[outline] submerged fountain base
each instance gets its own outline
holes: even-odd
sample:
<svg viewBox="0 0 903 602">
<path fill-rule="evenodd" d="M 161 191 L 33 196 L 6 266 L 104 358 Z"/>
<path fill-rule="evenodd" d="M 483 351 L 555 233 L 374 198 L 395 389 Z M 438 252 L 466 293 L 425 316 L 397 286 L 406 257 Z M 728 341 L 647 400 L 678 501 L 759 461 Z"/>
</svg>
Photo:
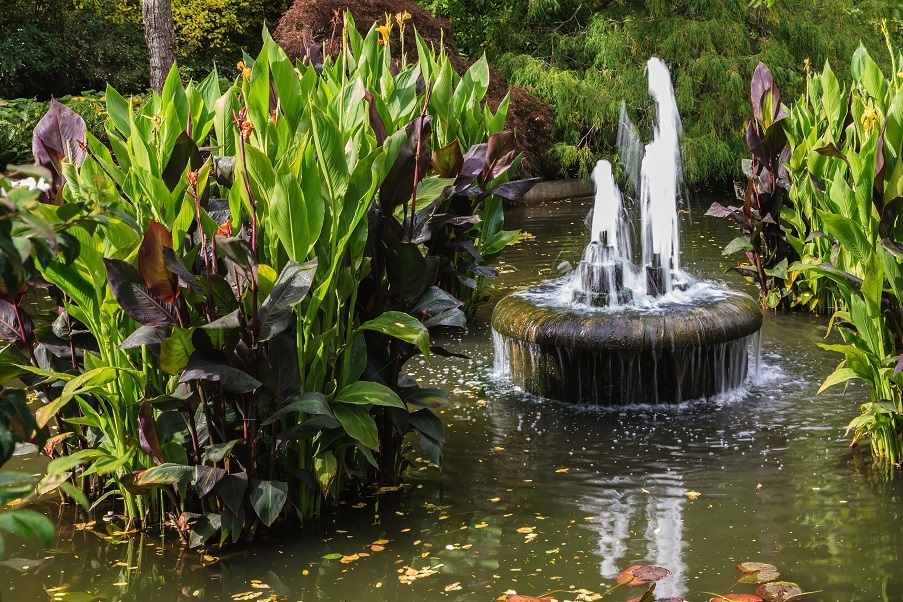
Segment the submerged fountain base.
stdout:
<svg viewBox="0 0 903 602">
<path fill-rule="evenodd" d="M 692 305 L 663 303 L 652 309 L 639 309 L 627 306 L 613 310 L 589 310 L 576 304 L 566 307 L 550 305 L 542 300 L 545 292 L 555 285 L 547 284 L 525 292 L 508 295 L 497 304 L 492 317 L 492 325 L 496 339 L 496 371 L 526 391 L 543 397 L 582 404 L 621 405 L 674 403 L 718 395 L 740 386 L 746 377 L 748 368 L 747 344 L 761 327 L 762 317 L 758 304 L 748 295 L 731 291 L 720 291 L 712 297 L 694 300 Z"/>
</svg>

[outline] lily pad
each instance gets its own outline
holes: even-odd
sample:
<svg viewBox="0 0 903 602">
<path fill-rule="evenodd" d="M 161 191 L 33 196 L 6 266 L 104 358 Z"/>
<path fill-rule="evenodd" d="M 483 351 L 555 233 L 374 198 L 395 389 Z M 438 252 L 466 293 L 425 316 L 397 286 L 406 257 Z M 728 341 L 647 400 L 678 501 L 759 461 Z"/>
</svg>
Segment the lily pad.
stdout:
<svg viewBox="0 0 903 602">
<path fill-rule="evenodd" d="M 760 586 L 755 592 L 767 602 L 786 602 L 797 599 L 804 593 L 800 587 L 796 584 L 791 582 L 772 582 Z"/>
<path fill-rule="evenodd" d="M 634 577 L 638 578 L 646 582 L 653 582 L 658 581 L 670 575 L 671 571 L 665 568 L 657 566 L 639 566 L 631 571 Z"/>
<path fill-rule="evenodd" d="M 632 571 L 641 567 L 643 565 L 633 565 L 623 570 L 619 575 L 617 579 L 617 584 L 622 585 L 637 586 L 646 584 L 646 581 L 643 580 L 634 575 Z"/>
</svg>

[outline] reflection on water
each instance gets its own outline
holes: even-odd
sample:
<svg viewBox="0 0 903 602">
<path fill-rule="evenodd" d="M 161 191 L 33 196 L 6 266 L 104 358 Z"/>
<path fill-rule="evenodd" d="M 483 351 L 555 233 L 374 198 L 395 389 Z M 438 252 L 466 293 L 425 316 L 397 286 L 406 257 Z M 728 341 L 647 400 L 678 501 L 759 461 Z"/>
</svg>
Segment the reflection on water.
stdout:
<svg viewBox="0 0 903 602">
<path fill-rule="evenodd" d="M 859 385 L 815 395 L 821 381 L 837 366 L 838 356 L 818 349 L 827 320 L 808 316 L 766 316 L 762 345 L 761 381 L 722 399 L 684 403 L 680 407 L 578 408 L 525 396 L 493 377 L 488 307 L 469 333 L 444 335 L 441 345 L 470 356 L 470 360 L 437 358 L 431 368 L 413 360 L 409 365 L 416 378 L 452 389 L 458 406 L 441 414 L 447 437 L 444 473 L 416 461 L 405 490 L 339 505 L 334 522 L 296 532 L 272 532 L 255 545 L 205 557 L 169 539 L 162 548 L 153 537 L 120 542 L 66 526 L 54 551 L 10 547 L 17 560 L 0 566 L 0 595 L 4 602 L 47 600 L 256 600 L 351 601 L 496 600 L 510 590 L 536 596 L 547 593 L 560 601 L 589 599 L 613 585 L 618 572 L 634 564 L 659 564 L 674 572 L 655 589 L 658 596 L 677 595 L 693 601 L 711 598 L 700 592 L 725 592 L 737 580 L 733 565 L 745 561 L 770 562 L 806 590 L 825 590 L 805 600 L 902 600 L 903 488 L 849 449 L 843 430 L 866 394 Z M 515 209 L 508 219 L 536 235 L 507 253 L 501 293 L 556 276 L 558 263 L 578 260 L 587 234 L 583 222 L 587 205 L 574 202 Z M 687 269 L 742 285 L 728 269 L 734 262 L 719 251 L 732 236 L 724 221 L 702 217 L 706 202 L 693 207 L 694 229 L 681 232 Z M 622 601 L 639 594 L 638 588 L 620 589 L 605 599 Z M 70 509 L 64 509 L 65 523 L 77 523 Z"/>
<path fill-rule="evenodd" d="M 624 568 L 632 564 L 634 559 L 626 557 L 628 549 L 624 542 L 634 533 L 641 533 L 646 547 L 645 558 L 656 565 L 666 567 L 673 572 L 673 576 L 659 585 L 656 592 L 663 597 L 682 597 L 688 592 L 683 557 L 684 547 L 682 514 L 686 491 L 678 475 L 648 475 L 652 488 L 622 493 L 610 490 L 605 483 L 588 483 L 588 489 L 599 488 L 596 496 L 587 496 L 578 503 L 582 512 L 597 516 L 592 527 L 598 531 L 599 543 L 597 552 L 601 559 L 599 574 L 605 579 L 614 580 Z"/>
</svg>

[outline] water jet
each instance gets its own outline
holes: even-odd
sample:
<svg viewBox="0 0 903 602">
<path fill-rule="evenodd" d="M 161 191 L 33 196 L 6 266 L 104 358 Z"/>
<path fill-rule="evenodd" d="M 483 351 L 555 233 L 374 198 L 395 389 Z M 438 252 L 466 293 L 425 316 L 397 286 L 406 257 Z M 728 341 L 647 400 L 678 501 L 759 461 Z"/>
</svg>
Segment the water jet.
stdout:
<svg viewBox="0 0 903 602">
<path fill-rule="evenodd" d="M 642 164 L 625 166 L 639 200 L 640 228 L 638 266 L 634 261 L 627 213 L 608 161 L 599 161 L 592 175 L 596 193 L 590 228 L 590 240 L 576 269 L 570 275 L 509 295 L 498 302 L 492 316 L 496 373 L 532 394 L 568 402 L 608 405 L 661 404 L 710 397 L 739 387 L 747 377 L 749 342 L 761 328 L 762 315 L 755 299 L 710 281 L 699 281 L 680 268 L 678 202 L 681 179 L 679 144 L 681 125 L 667 67 L 656 57 L 648 62 L 649 92 L 657 107 L 653 139 L 642 149 L 636 130 L 622 108 L 620 140 L 622 155 Z"/>
</svg>

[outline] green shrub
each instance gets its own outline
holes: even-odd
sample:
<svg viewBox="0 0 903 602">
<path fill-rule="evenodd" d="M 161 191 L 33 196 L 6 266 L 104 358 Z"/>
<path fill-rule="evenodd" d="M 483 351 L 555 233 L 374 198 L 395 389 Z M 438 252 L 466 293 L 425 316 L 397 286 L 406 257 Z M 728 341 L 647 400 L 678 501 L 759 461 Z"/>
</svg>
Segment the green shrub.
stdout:
<svg viewBox="0 0 903 602">
<path fill-rule="evenodd" d="M 37 123 L 48 110 L 49 102 L 20 98 L 8 100 L 0 100 L 0 166 L 25 164 L 33 162 L 32 151 L 32 133 Z M 99 92 L 88 91 L 79 96 L 64 96 L 57 99 L 80 115 L 85 121 L 89 132 L 100 140 L 107 140 L 104 125 L 107 116 L 102 96 Z"/>
<path fill-rule="evenodd" d="M 4 14 L 9 18 L 0 24 L 0 98 L 35 97 L 45 99 L 52 95 L 60 96 L 81 90 L 102 89 L 107 81 L 124 90 L 137 91 L 146 88 L 148 76 L 147 55 L 142 30 L 131 25 L 117 22 L 96 10 L 76 10 L 71 3 L 61 2 L 53 7 L 55 12 L 43 11 L 34 6 L 23 6 L 20 13 Z"/>
<path fill-rule="evenodd" d="M 747 83 L 758 60 L 765 62 L 790 96 L 803 92 L 807 63 L 843 65 L 861 41 L 876 57 L 884 42 L 877 26 L 886 17 L 893 36 L 900 37 L 903 12 L 896 2 L 842 0 L 817 6 L 794 2 L 770 2 L 771 8 L 726 0 L 633 1 L 511 0 L 472 3 L 461 0 L 424 0 L 423 5 L 452 20 L 457 43 L 465 54 L 487 53 L 491 62 L 501 69 L 512 84 L 532 87 L 535 93 L 552 104 L 556 114 L 555 135 L 560 144 L 555 154 L 563 159 L 562 167 L 570 174 L 585 173 L 600 155 L 612 156 L 621 100 L 625 99 L 630 114 L 641 130 L 650 131 L 652 114 L 643 70 L 650 55 L 662 58 L 671 70 L 684 128 L 684 176 L 689 183 L 740 177 L 738 157 L 745 153 L 743 130 L 749 98 Z M 848 76 L 846 67 L 837 76 Z"/>
</svg>

